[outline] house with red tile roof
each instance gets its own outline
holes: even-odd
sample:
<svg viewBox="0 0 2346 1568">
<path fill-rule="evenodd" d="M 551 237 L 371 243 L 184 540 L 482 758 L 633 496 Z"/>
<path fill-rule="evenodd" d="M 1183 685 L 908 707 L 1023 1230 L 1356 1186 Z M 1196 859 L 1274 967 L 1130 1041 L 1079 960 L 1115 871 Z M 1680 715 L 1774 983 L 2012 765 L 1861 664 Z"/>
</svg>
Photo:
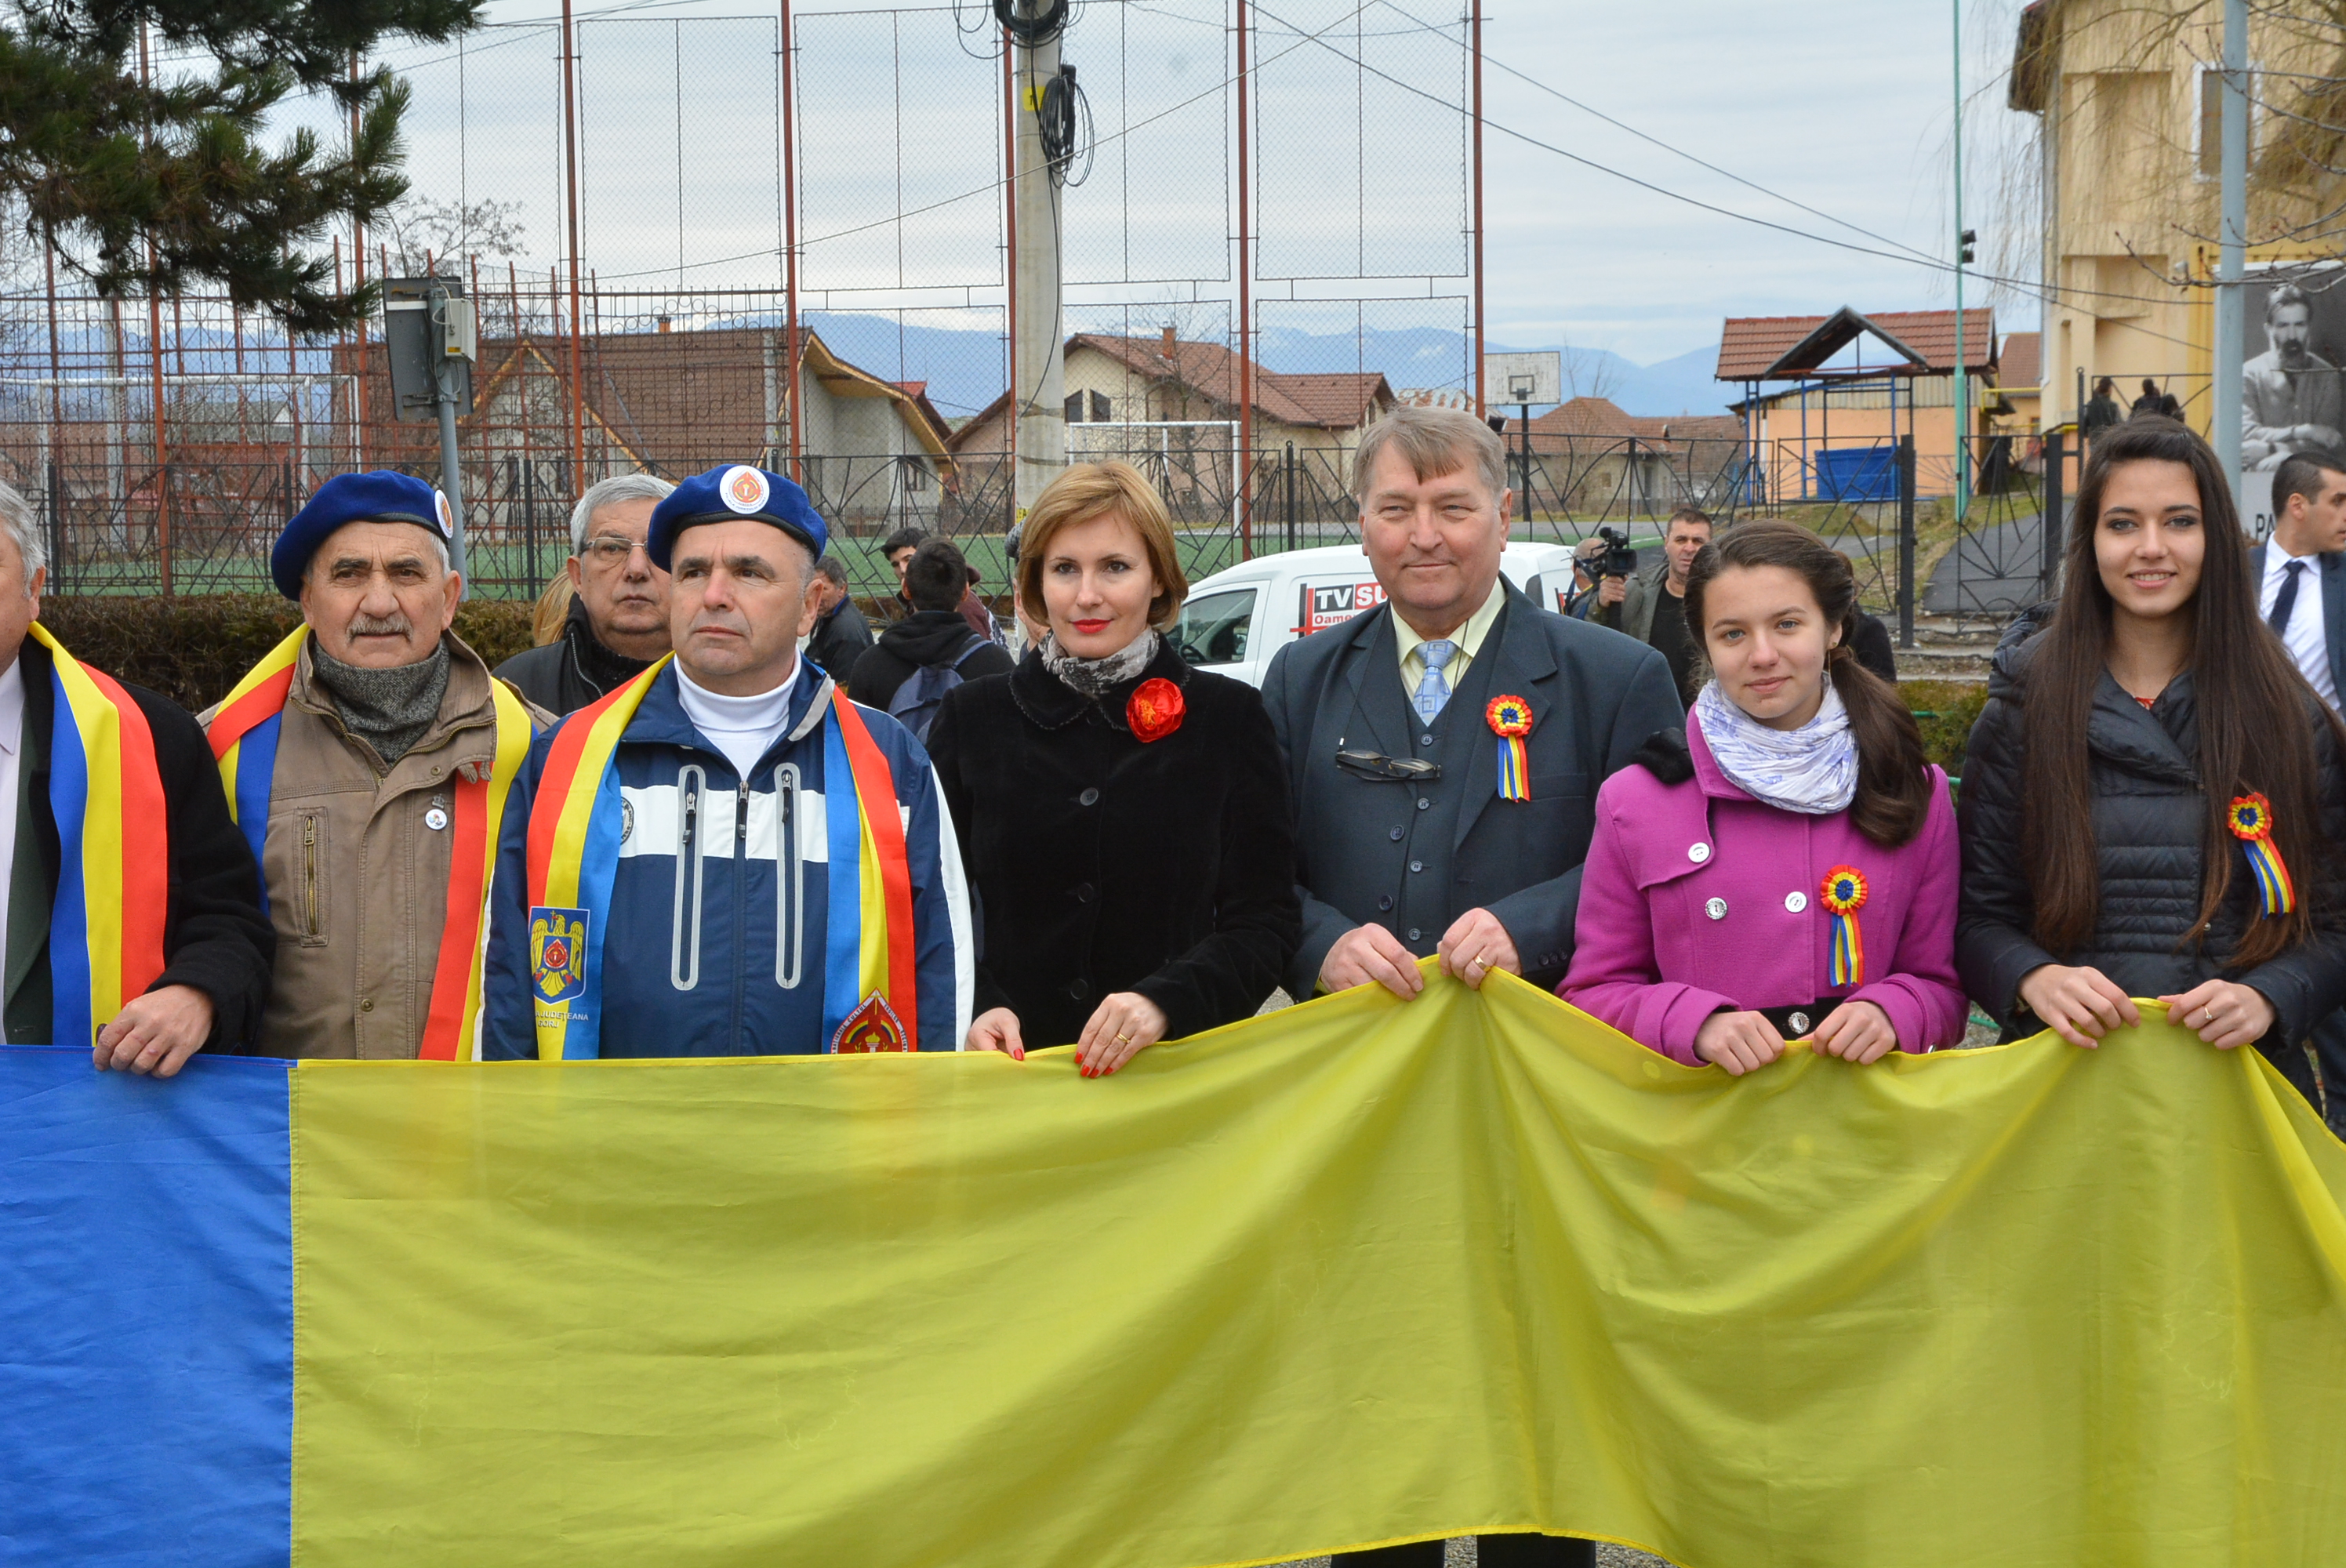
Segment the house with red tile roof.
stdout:
<svg viewBox="0 0 2346 1568">
<path fill-rule="evenodd" d="M 1182 523 L 1207 523 L 1230 513 L 1240 359 L 1225 342 L 1180 339 L 1171 328 L 1152 338 L 1078 331 L 1065 341 L 1065 382 L 1069 460 L 1124 458 L 1150 473 Z M 1252 441 L 1258 466 L 1280 461 L 1290 443 L 1321 487 L 1342 488 L 1362 431 L 1397 405 L 1394 392 L 1382 372 L 1280 372 L 1255 362 L 1251 370 Z M 1007 391 L 953 433 L 949 443 L 965 495 L 984 495 L 1009 525 L 1005 475 L 1012 444 L 1012 394 Z"/>
<path fill-rule="evenodd" d="M 1727 319 L 1715 374 L 1720 382 L 1741 383 L 1743 397 L 1732 405 L 1759 463 L 1765 503 L 1812 500 L 1834 489 L 1834 474 L 1848 465 L 1875 466 L 1902 436 L 1913 438 L 1919 495 L 1953 494 L 1957 423 L 1953 394 L 1957 322 L 1954 311 L 1860 312 L 1846 306 L 1830 315 Z M 1995 403 L 2001 350 L 1992 309 L 1963 311 L 1961 338 L 1968 407 L 1961 426 L 1975 444 L 1990 432 L 1984 412 Z"/>
<path fill-rule="evenodd" d="M 583 341 L 585 451 L 586 479 L 638 470 L 676 480 L 726 462 L 759 462 L 786 472 L 790 446 L 787 334 L 779 326 L 752 325 L 591 335 Z M 933 526 L 957 478 L 947 423 L 926 395 L 925 382 L 892 382 L 839 358 L 812 329 L 801 330 L 801 473 L 816 505 L 837 530 L 874 533 L 907 524 Z M 552 540 L 563 531 L 577 486 L 570 477 L 571 358 L 566 341 L 527 334 L 480 342 L 472 411 L 459 417 L 460 453 L 466 468 L 468 525 L 487 534 Z M 366 463 L 437 474 L 437 429 L 427 423 L 377 425 L 369 428 Z M 380 342 L 336 350 L 337 371 L 354 361 L 367 379 L 373 409 L 388 409 L 392 396 Z"/>
</svg>

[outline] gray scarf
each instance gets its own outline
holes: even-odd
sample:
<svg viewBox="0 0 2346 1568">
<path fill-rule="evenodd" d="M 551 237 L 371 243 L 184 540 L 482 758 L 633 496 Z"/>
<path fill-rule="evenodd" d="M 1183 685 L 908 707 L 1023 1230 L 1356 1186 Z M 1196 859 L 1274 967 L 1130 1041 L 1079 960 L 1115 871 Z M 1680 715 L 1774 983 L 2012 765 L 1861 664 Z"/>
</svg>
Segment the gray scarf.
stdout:
<svg viewBox="0 0 2346 1568">
<path fill-rule="evenodd" d="M 1137 677 L 1156 656 L 1160 639 L 1156 631 L 1148 629 L 1117 653 L 1096 659 L 1084 658 L 1064 651 L 1054 633 L 1047 633 L 1038 653 L 1046 668 L 1063 683 L 1080 695 L 1096 701 L 1116 687 Z"/>
<path fill-rule="evenodd" d="M 437 717 L 450 679 L 451 657 L 444 638 L 428 657 L 412 665 L 385 668 L 361 667 L 342 663 L 326 653 L 312 637 L 310 647 L 314 675 L 333 700 L 348 730 L 372 745 L 386 764 L 394 764 L 420 739 Z"/>
</svg>

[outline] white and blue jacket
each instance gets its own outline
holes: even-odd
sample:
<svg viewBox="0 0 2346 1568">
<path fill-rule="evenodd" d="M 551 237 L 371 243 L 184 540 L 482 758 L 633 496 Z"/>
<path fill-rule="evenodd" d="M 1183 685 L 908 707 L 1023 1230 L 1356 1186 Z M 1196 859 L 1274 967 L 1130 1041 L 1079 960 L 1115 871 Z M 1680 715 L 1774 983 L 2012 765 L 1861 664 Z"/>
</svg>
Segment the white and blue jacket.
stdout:
<svg viewBox="0 0 2346 1568">
<path fill-rule="evenodd" d="M 828 881 L 828 800 L 855 809 L 852 781 L 826 779 L 823 723 L 830 701 L 848 699 L 802 657 L 793 677 L 786 729 L 743 779 L 682 709 L 673 667 L 660 671 L 620 738 L 615 755 L 625 814 L 602 957 L 600 1054 L 609 1057 L 817 1054 L 828 1049 L 823 1027 Z M 913 889 L 921 1050 L 957 1050 L 971 1024 L 975 958 L 970 906 L 955 840 L 929 758 L 917 740 L 885 713 L 859 708 L 896 780 Z M 532 1001 L 526 878 L 527 824 L 557 725 L 536 740 L 507 807 L 491 894 L 479 1054 L 483 1059 L 534 1059 L 537 1054 Z"/>
</svg>

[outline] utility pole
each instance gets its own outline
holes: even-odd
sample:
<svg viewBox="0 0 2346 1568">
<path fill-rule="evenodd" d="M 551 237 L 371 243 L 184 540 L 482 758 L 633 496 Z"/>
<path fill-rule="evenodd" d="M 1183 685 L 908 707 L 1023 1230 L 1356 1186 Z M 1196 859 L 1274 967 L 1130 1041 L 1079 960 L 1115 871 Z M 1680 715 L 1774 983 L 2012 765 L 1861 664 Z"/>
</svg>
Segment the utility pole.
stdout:
<svg viewBox="0 0 2346 1568">
<path fill-rule="evenodd" d="M 1015 521 L 1021 524 L 1040 491 L 1065 469 L 1066 459 L 1061 286 L 1061 188 L 1044 146 L 1041 119 L 1046 87 L 1060 71 L 1060 28 L 1067 8 L 1062 0 L 1016 0 L 1017 25 L 1009 42 L 1015 56 L 1015 245 L 1012 260 L 1014 406 L 1016 423 L 1015 452 Z"/>
<path fill-rule="evenodd" d="M 2215 366 L 2211 416 L 2213 444 L 2222 471 L 2237 499 L 2242 493 L 2241 453 L 2242 361 L 2245 328 L 2243 290 L 2248 124 L 2245 75 L 2247 64 L 2247 0 L 2225 0 L 2222 66 L 2219 255 L 2215 308 Z"/>
<path fill-rule="evenodd" d="M 1964 267 L 1971 260 L 1972 232 L 1964 229 L 1962 148 L 1964 114 L 1961 59 L 1961 0 L 1951 0 L 1953 39 L 1953 178 L 1954 229 L 1958 238 L 1954 280 L 1954 363 L 1953 387 L 1953 420 L 1955 447 L 1956 521 L 1960 522 L 1967 513 L 1970 493 L 1969 442 L 1971 438 L 1964 336 Z"/>
</svg>

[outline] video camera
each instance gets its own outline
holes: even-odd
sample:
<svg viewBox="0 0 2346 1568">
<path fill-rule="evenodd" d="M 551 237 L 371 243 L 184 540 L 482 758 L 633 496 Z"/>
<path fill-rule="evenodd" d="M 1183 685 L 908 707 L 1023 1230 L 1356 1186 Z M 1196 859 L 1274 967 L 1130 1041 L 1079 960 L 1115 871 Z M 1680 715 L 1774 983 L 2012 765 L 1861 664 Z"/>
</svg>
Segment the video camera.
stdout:
<svg viewBox="0 0 2346 1568">
<path fill-rule="evenodd" d="M 1628 578 L 1638 571 L 1638 552 L 1631 546 L 1629 537 L 1624 531 L 1601 524 L 1596 532 L 1608 547 L 1590 564 L 1589 571 L 1592 577 L 1599 580 L 1608 577 Z"/>
</svg>

